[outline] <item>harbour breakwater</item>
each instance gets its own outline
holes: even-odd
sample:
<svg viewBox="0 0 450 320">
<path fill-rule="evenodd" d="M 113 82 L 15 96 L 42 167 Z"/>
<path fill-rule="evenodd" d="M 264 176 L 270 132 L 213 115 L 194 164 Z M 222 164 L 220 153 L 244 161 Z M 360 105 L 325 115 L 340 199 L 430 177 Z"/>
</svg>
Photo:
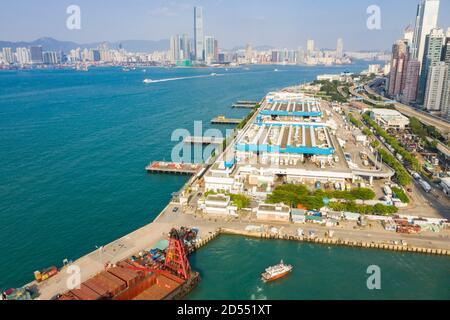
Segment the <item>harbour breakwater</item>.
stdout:
<svg viewBox="0 0 450 320">
<path fill-rule="evenodd" d="M 450 256 L 450 250 L 435 248 L 430 248 L 382 243 L 359 241 L 355 241 L 337 238 L 328 238 L 316 237 L 300 236 L 273 234 L 269 233 L 253 232 L 242 230 L 226 228 L 219 228 L 207 237 L 202 239 L 195 245 L 193 250 L 198 250 L 222 234 L 230 235 L 234 235 L 255 238 L 264 239 L 283 240 L 303 242 L 326 245 L 331 245 L 355 247 L 371 249 L 387 250 L 391 251 L 402 252 L 416 253 L 434 255 Z"/>
</svg>

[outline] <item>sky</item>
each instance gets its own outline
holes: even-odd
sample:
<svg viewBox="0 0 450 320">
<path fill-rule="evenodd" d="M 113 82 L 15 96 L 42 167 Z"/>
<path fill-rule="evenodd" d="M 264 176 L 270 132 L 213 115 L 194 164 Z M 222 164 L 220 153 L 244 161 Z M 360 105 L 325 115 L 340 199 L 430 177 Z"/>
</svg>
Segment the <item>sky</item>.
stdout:
<svg viewBox="0 0 450 320">
<path fill-rule="evenodd" d="M 344 38 L 345 50 L 390 50 L 393 42 L 402 37 L 403 28 L 414 23 L 418 0 L 125 0 L 16 0 L 3 1 L 0 12 L 0 40 L 9 41 L 30 41 L 43 37 L 52 37 L 56 39 L 84 43 L 103 41 L 142 40 L 153 40 L 168 39 L 171 35 L 187 33 L 193 37 L 193 6 L 203 6 L 205 21 L 205 34 L 217 37 L 221 48 L 228 49 L 250 43 L 254 46 L 265 45 L 281 48 L 289 48 L 306 47 L 306 39 L 314 39 L 317 48 L 335 48 L 337 38 Z M 69 5 L 78 5 L 81 10 L 81 30 L 69 30 L 66 26 L 66 21 L 69 16 L 66 12 Z M 381 10 L 381 30 L 371 30 L 367 29 L 367 8 L 371 5 L 378 5 Z M 441 0 L 439 25 L 446 29 L 450 26 L 450 0 Z"/>
</svg>

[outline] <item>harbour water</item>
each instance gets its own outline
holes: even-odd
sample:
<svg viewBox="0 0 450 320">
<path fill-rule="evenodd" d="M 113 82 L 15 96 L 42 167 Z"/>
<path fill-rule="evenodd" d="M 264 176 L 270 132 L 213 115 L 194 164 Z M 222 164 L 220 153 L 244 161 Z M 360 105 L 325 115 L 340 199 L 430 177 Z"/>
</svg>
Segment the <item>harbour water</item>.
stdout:
<svg viewBox="0 0 450 320">
<path fill-rule="evenodd" d="M 352 66 L 330 67 L 277 67 L 280 72 L 274 72 L 274 66 L 253 66 L 249 71 L 242 69 L 177 69 L 149 68 L 126 72 L 119 68 L 97 68 L 86 72 L 70 70 L 35 71 L 0 71 L 0 275 L 0 288 L 4 289 L 25 283 L 32 279 L 33 271 L 53 265 L 61 265 L 64 258 L 73 260 L 152 221 L 170 199 L 171 193 L 177 191 L 186 181 L 187 177 L 164 175 L 148 175 L 143 168 L 152 160 L 170 160 L 172 146 L 178 142 L 170 142 L 172 131 L 178 128 L 185 128 L 193 132 L 193 120 L 202 120 L 205 129 L 215 127 L 208 122 L 220 113 L 233 118 L 244 117 L 249 110 L 230 108 L 236 100 L 259 100 L 268 91 L 315 79 L 316 74 L 361 71 L 367 67 L 368 62 L 359 62 Z M 448 261 L 429 256 L 430 261 L 448 266 Z M 172 79 L 150 84 L 142 84 L 145 77 L 157 80 Z M 215 286 L 215 282 L 209 283 L 206 277 L 201 286 Z M 404 271 L 411 273 L 422 264 L 415 266 L 413 260 L 411 269 Z M 224 261 L 224 265 L 234 266 L 234 261 Z M 213 72 L 220 76 L 208 76 Z M 232 291 L 228 298 L 234 298 Z M 352 262 L 350 254 L 348 263 Z"/>
<path fill-rule="evenodd" d="M 221 235 L 191 256 L 190 260 L 192 267 L 200 272 L 202 280 L 188 298 L 193 300 L 200 299 L 233 299 L 254 300 L 275 299 L 279 300 L 342 299 L 450 299 L 450 259 L 446 257 L 400 253 L 370 249 L 320 245 L 294 241 L 278 240 L 266 240 L 225 235 Z M 263 283 L 259 275 L 269 266 L 278 264 L 281 259 L 294 267 L 292 273 L 285 277 L 269 283 Z M 367 274 L 368 266 L 379 266 L 381 290 L 368 290 L 367 281 L 372 274 Z"/>
</svg>

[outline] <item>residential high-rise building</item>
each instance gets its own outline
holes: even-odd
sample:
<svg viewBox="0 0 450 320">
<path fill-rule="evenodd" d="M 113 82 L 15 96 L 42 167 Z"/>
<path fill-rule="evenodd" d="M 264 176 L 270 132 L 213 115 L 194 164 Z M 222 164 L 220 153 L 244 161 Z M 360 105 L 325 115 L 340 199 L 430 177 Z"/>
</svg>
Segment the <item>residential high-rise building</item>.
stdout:
<svg viewBox="0 0 450 320">
<path fill-rule="evenodd" d="M 7 63 L 9 64 L 13 64 L 15 62 L 14 55 L 11 48 L 10 47 L 6 47 L 2 49 L 3 60 Z"/>
<path fill-rule="evenodd" d="M 441 61 L 443 42 L 445 37 L 443 29 L 436 28 L 431 30 L 430 34 L 426 36 L 425 40 L 424 51 L 423 59 L 421 65 L 421 71 L 418 92 L 418 102 L 422 104 L 424 101 L 427 83 L 428 77 L 429 68 L 434 65 L 435 65 Z"/>
<path fill-rule="evenodd" d="M 170 59 L 171 62 L 175 62 L 180 59 L 179 55 L 180 51 L 180 46 L 179 48 L 180 43 L 179 39 L 180 40 L 178 35 L 174 36 L 171 36 L 170 41 L 170 51 L 169 55 Z"/>
<path fill-rule="evenodd" d="M 336 54 L 336 58 L 340 59 L 343 58 L 344 52 L 344 43 L 342 38 L 339 38 L 337 41 Z"/>
<path fill-rule="evenodd" d="M 446 83 L 448 79 L 448 66 L 443 62 L 439 62 L 429 67 L 424 104 L 425 110 L 430 111 L 439 111 L 445 109 L 445 102 L 444 100 L 445 96 L 444 92 L 446 88 Z"/>
<path fill-rule="evenodd" d="M 426 36 L 431 32 L 431 30 L 437 27 L 440 0 L 421 0 L 417 8 L 417 12 L 413 39 L 412 52 L 412 56 L 420 62 L 422 63 L 424 57 Z"/>
<path fill-rule="evenodd" d="M 39 64 L 43 63 L 43 51 L 42 46 L 31 46 L 30 48 L 31 58 L 31 62 L 34 64 Z"/>
<path fill-rule="evenodd" d="M 307 41 L 307 56 L 310 57 L 312 56 L 315 50 L 315 44 L 314 40 L 310 39 L 308 40 Z"/>
<path fill-rule="evenodd" d="M 56 52 L 51 51 L 47 51 L 43 53 L 43 63 L 46 64 L 56 64 L 59 62 L 58 53 Z"/>
<path fill-rule="evenodd" d="M 415 59 L 408 60 L 405 83 L 401 99 L 402 103 L 408 104 L 416 100 L 417 96 L 417 91 L 419 79 L 420 71 L 420 62 Z"/>
<path fill-rule="evenodd" d="M 251 44 L 249 43 L 246 45 L 245 58 L 247 62 L 247 63 L 251 63 L 253 58 L 253 49 Z"/>
<path fill-rule="evenodd" d="M 16 48 L 16 58 L 18 63 L 23 65 L 30 64 L 31 64 L 31 53 L 29 49 L 24 47 L 22 48 Z"/>
<path fill-rule="evenodd" d="M 194 41 L 195 51 L 194 49 L 195 60 L 200 61 L 204 61 L 204 25 L 203 8 L 201 7 L 194 7 Z"/>
<path fill-rule="evenodd" d="M 303 48 L 304 47 L 299 47 L 297 51 L 297 64 L 304 64 L 305 62 L 305 52 Z"/>
<path fill-rule="evenodd" d="M 405 86 L 406 80 L 406 75 L 407 67 L 409 59 L 409 47 L 404 40 L 399 40 L 393 45 L 392 54 L 391 65 L 388 84 L 388 91 L 387 91 L 389 95 L 395 97 L 401 94 Z"/>
<path fill-rule="evenodd" d="M 180 39 L 180 59 L 186 60 L 190 59 L 190 40 L 187 34 L 183 34 L 181 38 Z"/>
<path fill-rule="evenodd" d="M 450 27 L 447 32 L 446 37 L 443 53 L 442 59 L 445 64 L 446 64 L 448 68 L 447 77 L 446 87 L 444 90 L 444 99 L 443 97 L 444 104 L 442 110 L 443 115 L 449 119 L 450 119 Z"/>
<path fill-rule="evenodd" d="M 206 35 L 204 45 L 205 43 L 205 52 L 204 57 L 205 55 L 205 60 L 209 62 L 215 61 L 217 60 L 216 53 L 217 53 L 216 46 L 217 42 L 215 38 L 212 36 L 207 36 Z"/>
</svg>

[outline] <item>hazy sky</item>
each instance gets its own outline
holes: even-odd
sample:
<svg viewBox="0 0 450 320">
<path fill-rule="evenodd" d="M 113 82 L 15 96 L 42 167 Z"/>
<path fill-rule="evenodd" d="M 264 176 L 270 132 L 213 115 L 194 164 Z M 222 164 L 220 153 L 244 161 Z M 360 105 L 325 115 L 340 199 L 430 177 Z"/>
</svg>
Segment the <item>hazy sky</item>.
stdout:
<svg viewBox="0 0 450 320">
<path fill-rule="evenodd" d="M 20 40 L 29 41 L 46 36 L 83 43 L 102 41 L 137 40 L 156 40 L 169 38 L 171 34 L 184 33 L 193 34 L 193 5 L 203 6 L 205 18 L 205 34 L 217 36 L 221 48 L 229 48 L 250 42 L 254 45 L 271 45 L 277 47 L 295 48 L 299 46 L 305 47 L 307 38 L 314 38 L 318 48 L 335 48 L 337 37 L 343 37 L 346 50 L 375 49 L 389 49 L 394 41 L 400 37 L 404 28 L 409 24 L 413 24 L 418 0 L 35 0 L 11 0 L 2 2 L 0 13 L 0 40 L 16 41 Z M 66 25 L 66 8 L 71 4 L 79 5 L 81 9 L 81 30 L 67 30 Z M 381 9 L 381 30 L 369 30 L 366 26 L 368 15 L 366 11 L 369 5 L 378 5 Z M 450 24 L 450 0 L 441 0 L 439 24 L 446 29 Z"/>
</svg>

